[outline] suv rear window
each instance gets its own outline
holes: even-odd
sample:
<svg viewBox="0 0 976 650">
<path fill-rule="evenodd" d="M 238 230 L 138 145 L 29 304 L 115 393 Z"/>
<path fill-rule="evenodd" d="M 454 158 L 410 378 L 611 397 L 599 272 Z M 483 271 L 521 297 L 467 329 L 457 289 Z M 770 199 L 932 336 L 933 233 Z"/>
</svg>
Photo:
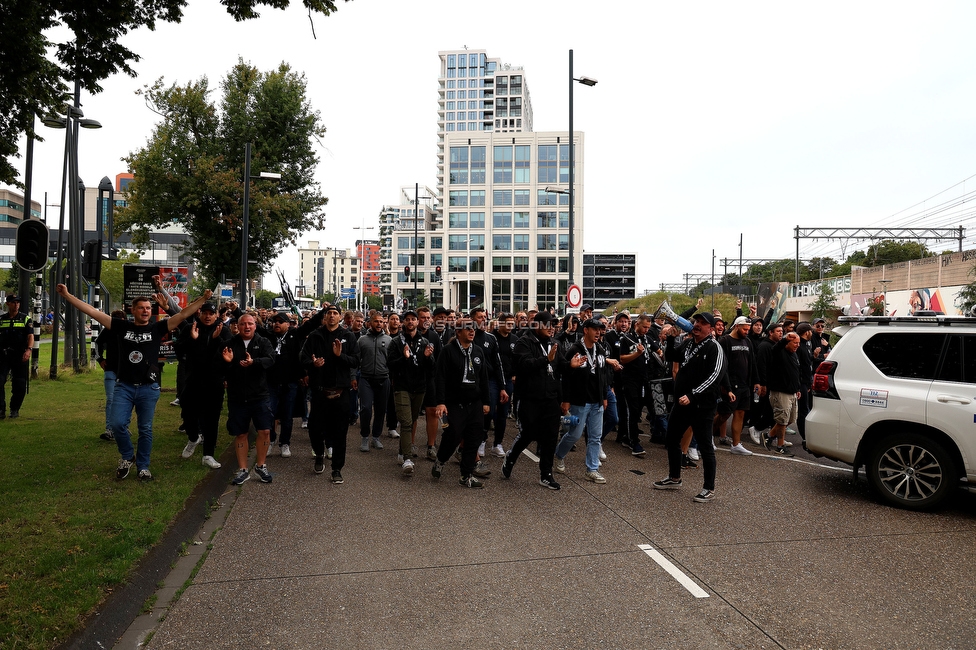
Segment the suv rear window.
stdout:
<svg viewBox="0 0 976 650">
<path fill-rule="evenodd" d="M 864 343 L 863 350 L 870 361 L 886 376 L 902 378 L 934 380 L 942 350 L 946 339 L 946 333 L 888 332 L 877 334 Z"/>
</svg>

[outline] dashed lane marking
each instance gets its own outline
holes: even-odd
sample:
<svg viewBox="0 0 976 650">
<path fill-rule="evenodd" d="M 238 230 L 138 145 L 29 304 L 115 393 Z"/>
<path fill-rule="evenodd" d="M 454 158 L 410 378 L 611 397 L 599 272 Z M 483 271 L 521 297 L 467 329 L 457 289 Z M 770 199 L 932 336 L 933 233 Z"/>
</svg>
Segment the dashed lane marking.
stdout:
<svg viewBox="0 0 976 650">
<path fill-rule="evenodd" d="M 695 598 L 708 598 L 709 594 L 700 587 L 690 578 L 660 553 L 649 544 L 641 544 L 637 546 L 647 555 L 651 558 L 692 594 Z"/>
</svg>

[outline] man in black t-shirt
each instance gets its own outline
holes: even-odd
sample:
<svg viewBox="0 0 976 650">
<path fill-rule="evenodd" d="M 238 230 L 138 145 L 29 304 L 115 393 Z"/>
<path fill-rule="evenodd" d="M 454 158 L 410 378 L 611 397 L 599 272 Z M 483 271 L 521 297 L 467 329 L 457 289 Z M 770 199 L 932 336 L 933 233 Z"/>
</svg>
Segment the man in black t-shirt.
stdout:
<svg viewBox="0 0 976 650">
<path fill-rule="evenodd" d="M 147 297 L 134 298 L 131 308 L 133 322 L 113 318 L 70 294 L 64 284 L 58 284 L 56 290 L 70 305 L 97 321 L 116 335 L 119 362 L 112 418 L 112 427 L 121 458 L 117 470 L 117 479 L 126 479 L 133 464 L 137 466 L 140 480 L 149 480 L 153 478 L 149 468 L 152 445 L 152 422 L 160 391 L 159 346 L 162 338 L 199 309 L 212 295 L 210 289 L 181 311 L 163 321 L 150 322 L 153 302 Z M 134 408 L 138 422 L 138 448 L 134 451 L 128 424 L 130 420 Z"/>
</svg>

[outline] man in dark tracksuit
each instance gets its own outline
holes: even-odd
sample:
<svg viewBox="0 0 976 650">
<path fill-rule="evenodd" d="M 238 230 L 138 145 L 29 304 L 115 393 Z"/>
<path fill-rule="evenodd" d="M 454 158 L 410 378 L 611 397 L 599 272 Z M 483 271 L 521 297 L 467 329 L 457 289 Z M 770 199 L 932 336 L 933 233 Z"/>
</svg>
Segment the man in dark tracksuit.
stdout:
<svg viewBox="0 0 976 650">
<path fill-rule="evenodd" d="M 484 484 L 473 475 L 477 456 L 477 447 L 483 439 L 483 419 L 490 411 L 489 400 L 487 362 L 482 348 L 474 345 L 475 325 L 470 319 L 458 320 L 455 339 L 444 347 L 436 365 L 435 376 L 435 388 L 437 396 L 437 414 L 439 418 L 447 417 L 447 425 L 442 431 L 442 439 L 432 471 L 433 478 L 439 478 L 444 465 L 462 442 L 460 485 L 472 488 L 481 488 Z"/>
<path fill-rule="evenodd" d="M 280 423 L 280 429 L 277 439 L 282 457 L 291 457 L 290 443 L 293 430 L 293 420 L 295 403 L 299 388 L 304 392 L 303 380 L 307 377 L 299 359 L 300 350 L 308 334 L 321 325 L 324 313 L 320 311 L 298 327 L 293 327 L 289 318 L 283 314 L 277 314 L 271 318 L 270 330 L 258 329 L 258 333 L 266 338 L 272 345 L 275 355 L 275 363 L 267 376 L 271 393 L 271 406 L 273 414 Z M 272 429 L 272 446 L 276 438 L 274 429 Z"/>
<path fill-rule="evenodd" d="M 303 367 L 308 371 L 311 397 L 311 409 L 309 419 L 309 435 L 315 458 L 313 470 L 316 474 L 324 473 L 324 462 L 327 448 L 332 450 L 332 482 L 336 484 L 344 483 L 341 471 L 344 465 L 346 452 L 346 439 L 350 422 L 349 413 L 349 391 L 360 361 L 357 341 L 353 333 L 339 326 L 341 315 L 335 304 L 325 308 L 325 325 L 311 333 L 306 340 L 300 356 Z"/>
<path fill-rule="evenodd" d="M 514 374 L 518 378 L 521 403 L 519 416 L 521 427 L 502 467 L 503 476 L 509 479 L 513 468 L 521 454 L 532 441 L 538 441 L 540 484 L 556 491 L 560 486 L 552 477 L 553 458 L 560 426 L 561 406 L 561 383 L 560 366 L 562 359 L 558 354 L 558 346 L 552 340 L 555 318 L 546 312 L 539 312 L 534 317 L 531 328 L 518 339 L 514 352 Z"/>
<path fill-rule="evenodd" d="M 720 382 L 725 372 L 725 358 L 722 348 L 711 335 L 715 320 L 713 314 L 702 312 L 694 316 L 694 324 L 691 334 L 679 345 L 675 344 L 676 329 L 670 326 L 667 331 L 666 359 L 679 363 L 679 369 L 675 378 L 675 405 L 670 414 L 667 437 L 669 477 L 654 483 L 654 489 L 674 489 L 681 486 L 681 440 L 686 430 L 691 427 L 698 444 L 704 467 L 704 481 L 702 491 L 693 498 L 698 502 L 708 502 L 714 497 L 716 466 L 715 455 L 711 439 L 712 422 L 716 412 Z"/>
<path fill-rule="evenodd" d="M 221 465 L 214 458 L 220 415 L 223 409 L 224 393 L 224 376 L 222 367 L 216 361 L 216 355 L 226 347 L 231 338 L 229 330 L 217 318 L 215 304 L 205 303 L 179 340 L 179 346 L 184 349 L 185 379 L 185 389 L 180 401 L 182 416 L 188 439 L 182 457 L 190 458 L 198 444 L 203 444 L 203 464 L 217 470 Z"/>
</svg>

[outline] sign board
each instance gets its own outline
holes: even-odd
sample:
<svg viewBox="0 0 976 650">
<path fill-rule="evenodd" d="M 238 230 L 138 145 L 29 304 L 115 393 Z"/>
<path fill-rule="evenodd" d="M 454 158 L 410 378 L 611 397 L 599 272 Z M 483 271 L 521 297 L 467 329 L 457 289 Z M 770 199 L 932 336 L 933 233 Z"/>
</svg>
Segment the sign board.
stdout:
<svg viewBox="0 0 976 650">
<path fill-rule="evenodd" d="M 568 288 L 567 295 L 567 303 L 569 307 L 574 308 L 580 307 L 582 300 L 582 291 L 578 285 L 573 284 Z"/>
<path fill-rule="evenodd" d="M 340 299 L 348 299 L 350 300 L 355 299 L 356 292 L 354 288 L 341 288 L 340 291 Z"/>
</svg>

